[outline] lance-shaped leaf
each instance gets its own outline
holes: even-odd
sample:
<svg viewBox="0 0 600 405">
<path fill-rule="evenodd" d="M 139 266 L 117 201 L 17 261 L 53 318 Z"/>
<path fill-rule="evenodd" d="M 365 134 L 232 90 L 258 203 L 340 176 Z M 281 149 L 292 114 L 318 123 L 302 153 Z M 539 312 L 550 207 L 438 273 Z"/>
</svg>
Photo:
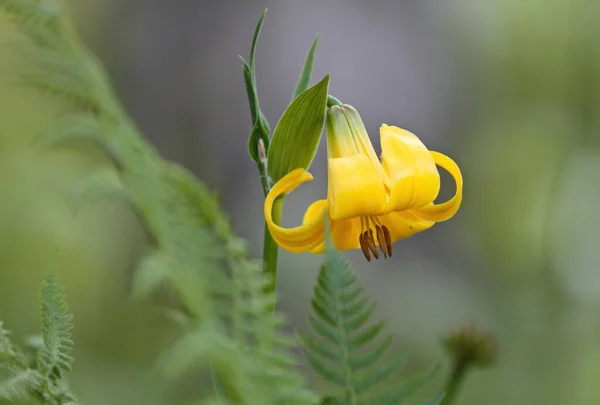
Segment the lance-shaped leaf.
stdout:
<svg viewBox="0 0 600 405">
<path fill-rule="evenodd" d="M 308 169 L 315 155 L 320 139 L 324 123 L 329 81 L 329 74 L 324 79 L 301 94 L 291 103 L 284 113 L 276 126 L 268 153 L 269 171 L 270 178 L 275 182 L 294 169 L 301 168 Z"/>
<path fill-rule="evenodd" d="M 313 65 L 314 57 L 319 37 L 318 39 L 318 35 L 313 41 L 306 58 L 304 66 L 300 77 L 297 84 L 293 95 L 293 99 L 295 98 L 303 92 L 308 88 L 311 76 Z"/>
<path fill-rule="evenodd" d="M 260 34 L 267 10 L 265 9 L 258 22 L 255 31 L 252 42 L 250 56 L 250 63 L 247 63 L 244 59 L 240 57 L 242 61 L 242 69 L 249 105 L 253 129 L 250 134 L 248 146 L 251 158 L 258 164 L 260 159 L 258 148 L 259 141 L 262 140 L 267 151 L 269 144 L 270 127 L 266 118 L 260 109 L 256 81 L 255 57 L 257 41 Z"/>
</svg>

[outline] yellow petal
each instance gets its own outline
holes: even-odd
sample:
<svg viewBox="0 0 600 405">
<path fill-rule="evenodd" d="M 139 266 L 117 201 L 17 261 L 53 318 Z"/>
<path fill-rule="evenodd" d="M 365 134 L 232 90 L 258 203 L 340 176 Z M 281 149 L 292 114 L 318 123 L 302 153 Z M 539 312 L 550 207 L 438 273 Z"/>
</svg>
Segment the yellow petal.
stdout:
<svg viewBox="0 0 600 405">
<path fill-rule="evenodd" d="M 264 207 L 264 215 L 269 230 L 273 238 L 278 245 L 287 250 L 294 253 L 309 252 L 324 241 L 324 226 L 323 222 L 324 210 L 320 214 L 315 211 L 312 220 L 307 222 L 300 226 L 292 228 L 284 228 L 274 223 L 272 217 L 273 202 L 279 197 L 290 192 L 305 182 L 313 179 L 312 175 L 301 168 L 294 170 L 283 177 L 275 184 L 266 197 Z"/>
<path fill-rule="evenodd" d="M 379 219 L 383 225 L 387 227 L 390 232 L 392 243 L 399 240 L 405 239 L 417 233 L 431 228 L 435 223 L 434 221 L 426 220 L 414 213 L 414 210 L 408 210 L 406 211 L 402 211 L 392 212 L 383 216 L 379 217 Z"/>
<path fill-rule="evenodd" d="M 359 248 L 359 237 L 361 229 L 361 222 L 360 218 L 354 218 L 343 220 L 333 220 L 329 217 L 330 231 L 330 236 L 335 247 L 339 250 L 347 250 Z M 319 200 L 309 206 L 304 216 L 303 224 L 310 223 L 318 218 L 320 214 L 327 205 L 327 200 Z M 316 254 L 324 252 L 325 248 L 324 242 L 310 251 Z"/>
<path fill-rule="evenodd" d="M 430 152 L 414 134 L 400 128 L 383 124 L 380 130 L 382 153 L 382 164 L 391 181 L 388 211 L 399 211 L 414 208 L 420 208 L 434 201 L 440 191 L 440 177 L 433 158 Z"/>
<path fill-rule="evenodd" d="M 423 219 L 437 222 L 444 221 L 452 217 L 458 210 L 461 204 L 462 200 L 463 179 L 459 168 L 452 159 L 438 152 L 430 152 L 436 164 L 443 168 L 451 174 L 455 181 L 456 185 L 455 195 L 451 199 L 444 203 L 440 204 L 431 204 L 415 210 L 414 211 Z"/>
<path fill-rule="evenodd" d="M 387 205 L 387 194 L 382 180 L 375 167 L 366 155 L 359 154 L 350 157 L 332 158 L 328 159 L 328 167 L 329 179 L 328 194 L 329 214 L 333 220 L 340 220 L 365 215 L 377 215 L 383 213 Z"/>
</svg>

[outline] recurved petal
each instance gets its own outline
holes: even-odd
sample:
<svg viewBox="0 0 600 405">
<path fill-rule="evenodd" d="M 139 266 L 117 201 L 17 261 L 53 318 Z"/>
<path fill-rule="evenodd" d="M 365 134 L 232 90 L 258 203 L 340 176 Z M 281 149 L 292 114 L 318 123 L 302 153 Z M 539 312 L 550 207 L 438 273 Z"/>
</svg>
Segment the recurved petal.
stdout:
<svg viewBox="0 0 600 405">
<path fill-rule="evenodd" d="M 420 208 L 434 201 L 440 190 L 440 177 L 433 158 L 430 152 L 416 135 L 400 128 L 383 124 L 380 130 L 382 153 L 382 164 L 391 181 L 390 188 L 390 199 L 388 205 L 389 211 L 399 211 L 414 208 Z"/>
<path fill-rule="evenodd" d="M 329 214 L 333 220 L 341 220 L 364 215 L 378 215 L 385 211 L 387 204 L 387 195 L 382 178 L 369 158 L 361 153 L 353 156 L 328 159 L 328 167 L 329 179 L 328 194 Z"/>
<path fill-rule="evenodd" d="M 438 222 L 447 220 L 453 216 L 458 210 L 462 201 L 463 181 L 461 173 L 459 168 L 453 160 L 447 156 L 437 152 L 431 152 L 432 157 L 437 165 L 443 168 L 451 174 L 455 181 L 456 187 L 455 195 L 449 200 L 441 204 L 431 204 L 414 210 L 418 216 L 426 220 Z"/>
<path fill-rule="evenodd" d="M 379 219 L 384 226 L 386 226 L 389 231 L 392 244 L 393 243 L 399 240 L 405 239 L 417 233 L 431 228 L 436 222 L 428 220 L 422 218 L 412 210 L 408 210 L 406 211 L 402 211 L 392 212 L 383 216 L 379 217 Z"/>
<path fill-rule="evenodd" d="M 330 233 L 333 243 L 338 250 L 348 250 L 360 247 L 359 238 L 361 230 L 361 225 L 360 218 L 354 218 L 343 220 L 333 220 L 329 217 Z M 318 219 L 320 214 L 327 205 L 327 201 L 323 200 L 319 200 L 309 206 L 304 216 L 303 223 L 308 224 Z M 324 242 L 323 242 L 310 251 L 313 253 L 323 253 L 325 249 Z"/>
<path fill-rule="evenodd" d="M 287 250 L 294 253 L 308 252 L 324 242 L 324 238 L 323 209 L 320 213 L 315 210 L 310 221 L 306 221 L 300 226 L 292 228 L 284 228 L 274 223 L 272 216 L 273 203 L 279 197 L 288 193 L 296 188 L 303 183 L 313 179 L 312 175 L 301 168 L 294 170 L 283 177 L 275 184 L 266 197 L 264 207 L 264 214 L 267 226 L 273 238 L 278 245 Z"/>
</svg>

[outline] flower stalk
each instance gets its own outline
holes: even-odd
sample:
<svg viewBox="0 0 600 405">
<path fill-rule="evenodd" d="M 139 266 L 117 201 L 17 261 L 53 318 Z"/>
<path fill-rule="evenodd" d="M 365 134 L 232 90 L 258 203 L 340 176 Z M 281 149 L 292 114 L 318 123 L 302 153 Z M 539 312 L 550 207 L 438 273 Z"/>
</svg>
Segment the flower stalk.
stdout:
<svg viewBox="0 0 600 405">
<path fill-rule="evenodd" d="M 268 283 L 265 289 L 265 293 L 274 293 L 276 290 L 277 274 L 278 252 L 279 247 L 273 238 L 266 223 L 265 224 L 263 250 L 263 273 L 267 276 Z M 281 197 L 274 201 L 272 214 L 273 216 L 273 221 L 280 225 L 284 199 L 285 198 Z"/>
<path fill-rule="evenodd" d="M 445 395 L 440 405 L 453 405 L 455 400 L 466 377 L 467 371 L 475 367 L 489 367 L 493 365 L 497 356 L 497 344 L 494 336 L 476 329 L 475 325 L 470 324 L 452 332 L 448 336 L 443 339 L 443 344 L 451 357 L 453 362 L 452 369 L 447 381 L 445 391 Z"/>
</svg>

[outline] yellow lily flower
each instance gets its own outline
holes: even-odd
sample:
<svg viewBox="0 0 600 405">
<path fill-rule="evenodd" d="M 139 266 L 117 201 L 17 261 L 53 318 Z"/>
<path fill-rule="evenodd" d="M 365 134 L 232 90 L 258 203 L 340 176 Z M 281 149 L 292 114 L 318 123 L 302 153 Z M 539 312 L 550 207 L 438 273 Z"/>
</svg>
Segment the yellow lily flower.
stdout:
<svg viewBox="0 0 600 405">
<path fill-rule="evenodd" d="M 302 168 L 292 171 L 279 180 L 272 188 L 265 199 L 264 214 L 268 228 L 274 240 L 280 247 L 295 253 L 308 252 L 321 254 L 324 250 L 324 214 L 328 215 L 332 241 L 338 250 L 361 249 L 369 262 L 372 256 L 379 258 L 378 245 L 384 257 L 392 256 L 392 243 L 432 227 L 435 223 L 451 218 L 459 209 L 462 199 L 462 178 L 460 170 L 454 161 L 441 153 L 429 151 L 415 135 L 400 128 L 383 124 L 380 129 L 382 156 L 380 162 L 373 148 L 363 123 L 357 111 L 349 105 L 331 106 L 327 113 L 328 193 L 326 200 L 319 200 L 310 205 L 305 213 L 302 225 L 292 228 L 284 228 L 274 223 L 272 213 L 274 201 L 314 177 Z M 434 204 L 440 189 L 440 177 L 436 165 L 442 167 L 452 175 L 456 184 L 456 194 L 448 201 L 441 204 Z"/>
</svg>

